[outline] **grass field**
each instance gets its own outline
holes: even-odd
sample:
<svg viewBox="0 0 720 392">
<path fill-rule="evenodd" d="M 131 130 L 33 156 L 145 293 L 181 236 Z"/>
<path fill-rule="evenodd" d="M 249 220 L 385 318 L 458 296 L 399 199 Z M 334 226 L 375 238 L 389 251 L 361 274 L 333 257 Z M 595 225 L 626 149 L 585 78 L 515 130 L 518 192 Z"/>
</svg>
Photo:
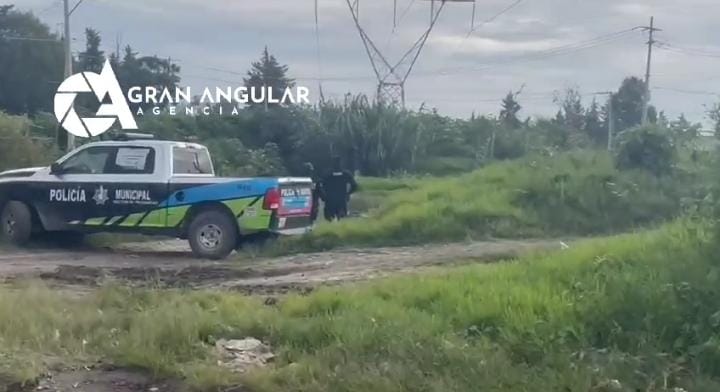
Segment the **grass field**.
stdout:
<svg viewBox="0 0 720 392">
<path fill-rule="evenodd" d="M 700 179 L 701 171 L 678 170 L 673 177 L 657 178 L 642 171 L 618 171 L 607 153 L 582 151 L 551 157 L 531 157 L 519 160 L 496 163 L 474 172 L 457 177 L 406 179 L 362 179 L 362 192 L 357 195 L 366 217 L 347 220 L 329 225 L 321 223 L 311 235 L 279 242 L 267 251 L 275 254 L 324 250 L 345 246 L 385 246 L 478 239 L 493 237 L 512 238 L 603 234 L 635 229 L 679 216 L 683 211 L 684 204 L 702 193 L 697 188 L 708 181 Z"/>
<path fill-rule="evenodd" d="M 562 252 L 526 258 L 516 262 L 441 270 L 422 276 L 400 277 L 348 287 L 322 289 L 309 296 L 285 296 L 277 306 L 264 306 L 261 299 L 226 293 L 136 290 L 110 286 L 91 296 L 68 297 L 37 284 L 22 284 L 0 290 L 0 315 L 1 379 L 30 380 L 43 369 L 48 358 L 61 358 L 66 363 L 104 357 L 119 365 L 148 369 L 160 376 L 180 377 L 200 390 L 214 390 L 219 386 L 242 382 L 252 391 L 423 391 L 476 390 L 480 386 L 489 391 L 590 391 L 619 390 L 665 391 L 679 386 L 689 391 L 718 391 L 720 371 L 720 271 L 711 237 L 699 224 L 677 223 L 650 232 L 589 241 Z M 238 338 L 253 336 L 270 343 L 279 356 L 273 368 L 238 376 L 217 368 L 211 345 L 218 338 Z"/>
<path fill-rule="evenodd" d="M 423 183 L 433 180 L 430 178 L 398 177 L 390 178 L 368 177 L 362 177 L 357 179 L 361 190 L 352 197 L 349 208 L 353 214 L 365 214 L 372 210 L 381 206 L 387 198 L 392 196 L 397 193 L 412 191 L 422 186 Z"/>
</svg>

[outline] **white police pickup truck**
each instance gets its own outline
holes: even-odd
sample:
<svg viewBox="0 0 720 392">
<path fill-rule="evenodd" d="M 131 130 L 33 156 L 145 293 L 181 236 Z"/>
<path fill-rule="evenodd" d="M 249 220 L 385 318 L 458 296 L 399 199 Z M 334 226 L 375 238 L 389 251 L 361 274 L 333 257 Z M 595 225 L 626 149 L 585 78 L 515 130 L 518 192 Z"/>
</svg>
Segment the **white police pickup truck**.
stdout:
<svg viewBox="0 0 720 392">
<path fill-rule="evenodd" d="M 139 136 L 122 140 L 89 143 L 63 157 L 49 167 L 13 170 L 0 173 L 0 223 L 3 237 L 18 246 L 30 241 L 33 234 L 44 233 L 65 237 L 78 237 L 86 233 L 115 232 L 167 235 L 188 240 L 195 256 L 203 258 L 218 259 L 226 257 L 244 241 L 273 234 L 299 234 L 307 232 L 311 226 L 312 181 L 308 178 L 221 178 L 215 176 L 210 154 L 204 146 L 192 143 L 144 139 Z"/>
</svg>

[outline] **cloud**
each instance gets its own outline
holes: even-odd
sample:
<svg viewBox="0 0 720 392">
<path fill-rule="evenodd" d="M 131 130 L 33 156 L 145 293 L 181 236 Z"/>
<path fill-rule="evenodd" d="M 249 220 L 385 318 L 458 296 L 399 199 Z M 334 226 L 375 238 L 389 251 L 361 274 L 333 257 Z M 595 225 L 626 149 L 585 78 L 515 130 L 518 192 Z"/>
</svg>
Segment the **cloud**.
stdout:
<svg viewBox="0 0 720 392">
<path fill-rule="evenodd" d="M 647 36 L 639 31 L 608 43 L 577 51 L 521 61 L 516 58 L 646 24 L 652 14 L 661 31 L 657 38 L 677 47 L 716 52 L 720 26 L 716 21 L 720 8 L 719 0 L 578 0 L 526 1 L 489 23 L 480 24 L 509 5 L 512 0 L 489 0 L 477 3 L 476 33 L 467 39 L 472 7 L 466 3 L 448 3 L 406 86 L 407 100 L 412 106 L 424 102 L 449 115 L 466 116 L 473 113 L 497 113 L 499 100 L 507 91 L 526 84 L 525 102 L 521 100 L 525 114 L 553 115 L 557 108 L 548 94 L 574 84 L 584 92 L 616 90 L 625 76 L 644 74 Z M 72 18 L 73 51 L 82 51 L 84 27 L 94 27 L 103 34 L 103 50 L 114 51 L 116 35 L 143 54 L 154 54 L 179 60 L 185 82 L 196 88 L 238 80 L 243 76 L 209 69 L 222 69 L 243 74 L 266 44 L 281 62 L 289 65 L 292 76 L 307 78 L 324 76 L 323 90 L 327 96 L 341 97 L 348 91 L 372 95 L 376 87 L 373 71 L 344 0 L 319 0 L 320 65 L 318 61 L 313 1 L 283 0 L 94 0 L 83 2 Z M 429 25 L 429 5 L 428 1 L 398 0 L 398 25 L 393 27 L 392 2 L 385 0 L 361 0 L 360 20 L 366 30 L 391 64 L 400 59 Z M 653 82 L 662 87 L 720 92 L 720 59 L 657 49 L 653 64 Z M 682 112 L 695 113 L 693 119 L 702 120 L 703 105 L 718 100 L 711 96 L 684 94 L 664 89 L 653 94 L 653 102 L 674 118 Z M 39 15 L 55 31 L 61 19 L 61 7 L 53 7 Z M 50 0 L 21 0 L 17 8 L 42 11 L 48 8 Z M 316 81 L 307 79 L 308 84 L 315 89 Z"/>
<path fill-rule="evenodd" d="M 652 14 L 653 8 L 649 4 L 633 3 L 624 3 L 620 4 L 616 4 L 611 8 L 621 14 L 632 16 L 647 16 Z"/>
<path fill-rule="evenodd" d="M 442 36 L 431 39 L 431 45 L 435 47 L 439 50 L 451 50 L 457 52 L 474 53 L 487 54 L 485 53 L 496 54 L 515 53 L 544 51 L 550 49 L 569 44 L 571 41 L 551 38 L 543 39 L 520 41 L 510 41 L 484 37 L 469 37 L 469 38 L 458 36 Z"/>
</svg>

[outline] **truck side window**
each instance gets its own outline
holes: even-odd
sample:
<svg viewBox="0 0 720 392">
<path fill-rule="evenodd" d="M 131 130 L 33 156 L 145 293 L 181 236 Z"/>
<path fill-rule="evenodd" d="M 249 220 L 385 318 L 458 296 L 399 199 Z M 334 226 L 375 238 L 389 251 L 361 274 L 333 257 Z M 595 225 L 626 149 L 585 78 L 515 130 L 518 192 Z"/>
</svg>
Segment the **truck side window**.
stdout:
<svg viewBox="0 0 720 392">
<path fill-rule="evenodd" d="M 210 159 L 209 152 L 205 149 L 182 147 L 173 147 L 173 173 L 178 175 L 185 174 L 213 174 L 212 164 Z"/>
<path fill-rule="evenodd" d="M 104 146 L 102 147 L 90 147 L 85 149 L 70 157 L 62 163 L 62 172 L 66 174 L 103 174 L 107 165 L 109 159 L 113 154 L 113 148 Z"/>
<path fill-rule="evenodd" d="M 155 149 L 148 147 L 124 147 L 117 147 L 105 171 L 108 174 L 153 174 L 155 167 Z"/>
</svg>

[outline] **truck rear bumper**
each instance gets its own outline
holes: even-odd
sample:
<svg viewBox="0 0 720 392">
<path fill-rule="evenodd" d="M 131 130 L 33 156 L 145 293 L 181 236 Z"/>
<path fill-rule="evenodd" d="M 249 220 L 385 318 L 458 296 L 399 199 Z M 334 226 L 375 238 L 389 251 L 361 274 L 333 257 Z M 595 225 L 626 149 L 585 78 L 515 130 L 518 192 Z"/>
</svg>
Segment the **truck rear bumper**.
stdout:
<svg viewBox="0 0 720 392">
<path fill-rule="evenodd" d="M 302 228 L 286 229 L 278 230 L 274 230 L 273 232 L 280 235 L 289 236 L 293 236 L 302 235 L 308 233 L 312 231 L 312 227 L 306 227 Z"/>
<path fill-rule="evenodd" d="M 309 232 L 312 228 L 312 222 L 309 216 L 304 216 L 287 216 L 273 217 L 271 224 L 271 231 L 281 235 L 301 235 Z"/>
</svg>

